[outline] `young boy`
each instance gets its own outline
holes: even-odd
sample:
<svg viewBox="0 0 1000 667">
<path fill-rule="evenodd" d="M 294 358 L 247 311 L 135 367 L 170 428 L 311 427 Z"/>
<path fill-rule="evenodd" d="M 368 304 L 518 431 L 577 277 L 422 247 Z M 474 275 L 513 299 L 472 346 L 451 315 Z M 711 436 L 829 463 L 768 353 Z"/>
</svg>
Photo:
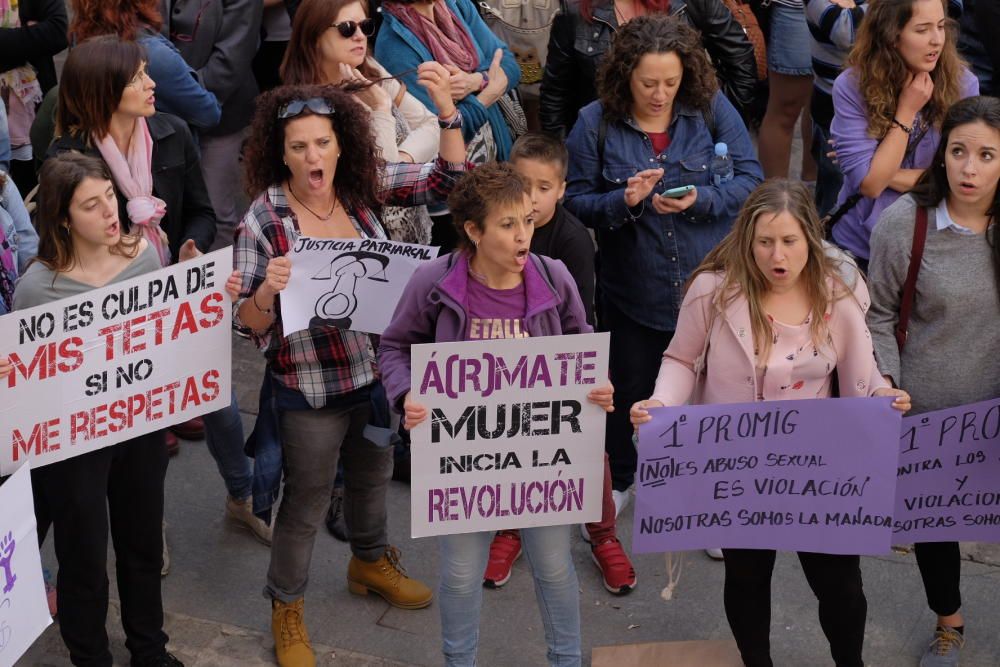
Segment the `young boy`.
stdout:
<svg viewBox="0 0 1000 667">
<path fill-rule="evenodd" d="M 559 203 L 565 190 L 568 154 L 562 143 L 546 135 L 531 132 L 519 138 L 512 147 L 509 161 L 524 183 L 525 190 L 531 199 L 534 230 L 530 246 L 531 252 L 560 260 L 564 263 L 575 280 L 586 311 L 588 323 L 594 324 L 595 271 L 594 267 L 595 245 L 587 229 Z M 612 496 L 610 469 L 605 455 L 605 474 L 602 518 L 599 522 L 586 524 L 581 531 L 585 539 L 591 543 L 592 557 L 601 572 L 605 588 L 615 595 L 625 595 L 637 585 L 635 571 L 615 532 L 616 509 Z M 521 554 L 521 544 L 518 530 L 498 532 L 491 545 L 489 559 L 484 577 L 484 585 L 491 588 L 501 587 L 509 580 L 513 563 Z"/>
</svg>

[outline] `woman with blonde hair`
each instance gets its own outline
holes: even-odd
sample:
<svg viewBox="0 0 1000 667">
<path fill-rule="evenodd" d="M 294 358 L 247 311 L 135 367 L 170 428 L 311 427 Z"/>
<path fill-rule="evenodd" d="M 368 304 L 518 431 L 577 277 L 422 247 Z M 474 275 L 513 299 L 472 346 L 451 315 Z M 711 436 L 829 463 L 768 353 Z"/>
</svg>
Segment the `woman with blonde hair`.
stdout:
<svg viewBox="0 0 1000 667">
<path fill-rule="evenodd" d="M 945 0 L 873 0 L 842 74 L 835 81 L 833 90 L 834 112 L 831 130 L 844 180 L 832 218 L 834 241 L 857 259 L 860 268 L 867 269 L 870 234 L 882 211 L 911 188 L 929 165 L 940 137 L 939 126 L 946 110 L 958 100 L 979 94 L 977 78 L 967 69 L 957 53 L 954 24 L 946 16 Z"/>
<path fill-rule="evenodd" d="M 649 408 L 682 405 L 690 399 L 696 382 L 695 362 L 707 347 L 702 401 L 707 404 L 819 398 L 830 398 L 836 377 L 842 397 L 895 396 L 893 407 L 904 412 L 911 407 L 908 393 L 890 387 L 877 368 L 864 316 L 869 303 L 868 288 L 847 259 L 824 248 L 821 226 L 810 195 L 802 184 L 773 178 L 752 191 L 731 231 L 694 272 L 679 312 L 677 330 L 664 354 L 652 396 L 631 406 L 630 419 L 635 427 L 650 420 Z M 798 556 L 807 580 L 819 602 L 820 621 L 837 667 L 863 667 L 862 652 L 867 605 L 862 586 L 859 556 L 799 552 Z M 727 619 L 747 667 L 770 667 L 770 583 L 775 560 L 775 550 L 723 549 L 726 568 L 724 598 Z"/>
</svg>

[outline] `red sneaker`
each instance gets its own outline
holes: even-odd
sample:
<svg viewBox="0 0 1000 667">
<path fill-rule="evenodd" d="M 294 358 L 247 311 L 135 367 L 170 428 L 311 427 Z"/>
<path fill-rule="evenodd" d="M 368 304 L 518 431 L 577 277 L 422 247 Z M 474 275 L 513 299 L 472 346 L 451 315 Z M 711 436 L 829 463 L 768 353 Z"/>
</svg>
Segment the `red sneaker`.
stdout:
<svg viewBox="0 0 1000 667">
<path fill-rule="evenodd" d="M 519 532 L 515 530 L 505 530 L 497 533 L 491 543 L 488 562 L 484 576 L 484 586 L 490 588 L 501 588 L 510 578 L 514 562 L 521 556 L 522 550 Z"/>
<path fill-rule="evenodd" d="M 191 440 L 195 441 L 204 439 L 204 421 L 202 417 L 195 417 L 190 420 L 168 427 L 170 431 L 179 438 L 185 440 Z"/>
<path fill-rule="evenodd" d="M 167 429 L 164 433 L 167 451 L 169 457 L 173 457 L 177 455 L 180 447 L 178 438 L 174 433 Z"/>
<path fill-rule="evenodd" d="M 599 544 L 592 546 L 592 558 L 602 574 L 604 587 L 614 595 L 624 595 L 630 592 L 635 588 L 637 581 L 636 573 L 628 556 L 617 538 L 610 538 Z"/>
</svg>

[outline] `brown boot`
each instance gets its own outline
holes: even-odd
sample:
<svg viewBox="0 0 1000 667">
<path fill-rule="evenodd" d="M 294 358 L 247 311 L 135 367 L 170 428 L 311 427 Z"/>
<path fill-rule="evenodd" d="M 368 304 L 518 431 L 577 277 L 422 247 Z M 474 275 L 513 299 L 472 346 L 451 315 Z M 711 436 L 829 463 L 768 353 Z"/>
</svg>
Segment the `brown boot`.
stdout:
<svg viewBox="0 0 1000 667">
<path fill-rule="evenodd" d="M 364 595 L 370 592 L 376 593 L 392 605 L 404 609 L 420 609 L 430 605 L 433 597 L 432 591 L 420 581 L 407 577 L 399 561 L 400 553 L 397 548 L 389 546 L 381 558 L 374 562 L 366 562 L 353 556 L 349 564 L 347 577 L 350 593 Z"/>
<path fill-rule="evenodd" d="M 310 644 L 306 627 L 304 623 L 304 599 L 301 598 L 291 603 L 285 603 L 276 599 L 272 600 L 272 632 L 275 644 L 275 649 L 278 665 L 282 667 L 315 667 L 316 663 L 314 654 Z"/>
</svg>

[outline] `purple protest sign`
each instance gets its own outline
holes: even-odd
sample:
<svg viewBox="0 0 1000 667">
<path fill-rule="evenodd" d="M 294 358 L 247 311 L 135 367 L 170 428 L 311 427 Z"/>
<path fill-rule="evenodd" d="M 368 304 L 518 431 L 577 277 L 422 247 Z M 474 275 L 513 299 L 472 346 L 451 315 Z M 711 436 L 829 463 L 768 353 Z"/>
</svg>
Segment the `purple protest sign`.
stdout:
<svg viewBox="0 0 1000 667">
<path fill-rule="evenodd" d="M 1000 542 L 1000 438 L 1000 398 L 904 418 L 900 446 L 892 544 L 906 544 L 914 542 L 955 541 Z"/>
<path fill-rule="evenodd" d="M 889 551 L 897 456 L 894 445 L 900 431 L 900 413 L 891 408 L 890 399 L 855 398 L 689 406 L 651 409 L 652 420 L 640 428 L 633 551 L 637 553 L 687 550 L 712 547 L 759 548 L 845 554 L 881 554 Z"/>
</svg>

